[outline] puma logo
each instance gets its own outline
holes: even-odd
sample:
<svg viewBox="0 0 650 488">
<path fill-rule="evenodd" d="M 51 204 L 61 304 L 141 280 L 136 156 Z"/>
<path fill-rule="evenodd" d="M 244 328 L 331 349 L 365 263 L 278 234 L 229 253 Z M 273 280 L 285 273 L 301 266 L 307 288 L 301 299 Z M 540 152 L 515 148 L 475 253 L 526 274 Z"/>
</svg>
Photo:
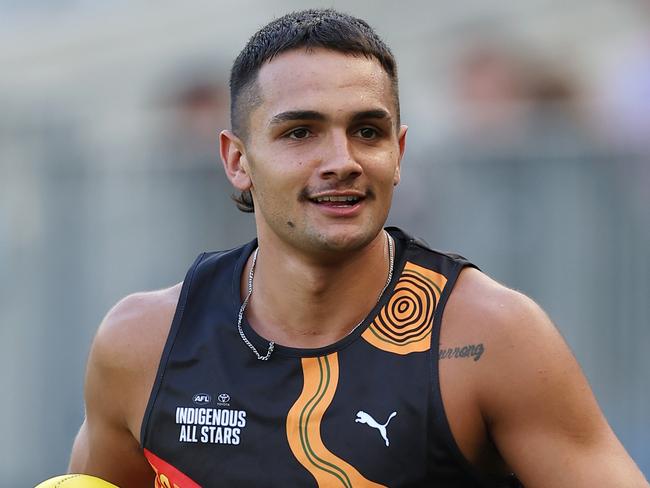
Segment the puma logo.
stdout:
<svg viewBox="0 0 650 488">
<path fill-rule="evenodd" d="M 363 411 L 359 411 L 355 420 L 355 422 L 360 423 L 364 423 L 373 428 L 377 429 L 380 433 L 385 442 L 386 446 L 389 446 L 389 440 L 388 440 L 386 428 L 393 417 L 396 416 L 397 412 L 392 412 L 384 424 L 380 424 L 371 416 L 367 413 Z"/>
</svg>

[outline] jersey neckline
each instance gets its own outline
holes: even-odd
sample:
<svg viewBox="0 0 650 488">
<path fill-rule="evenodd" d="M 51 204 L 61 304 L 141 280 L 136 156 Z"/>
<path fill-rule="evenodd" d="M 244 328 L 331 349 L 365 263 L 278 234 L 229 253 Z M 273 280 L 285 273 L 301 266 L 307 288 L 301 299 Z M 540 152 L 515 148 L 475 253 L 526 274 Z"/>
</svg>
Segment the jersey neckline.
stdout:
<svg viewBox="0 0 650 488">
<path fill-rule="evenodd" d="M 353 342 L 364 332 L 393 294 L 395 285 L 402 273 L 405 263 L 405 252 L 411 239 L 400 229 L 388 226 L 385 230 L 393 237 L 395 245 L 395 257 L 393 275 L 390 282 L 379 300 L 356 329 L 334 343 L 319 348 L 299 348 L 275 343 L 271 358 L 275 355 L 290 357 L 318 357 L 340 351 L 348 346 Z M 237 318 L 243 299 L 240 290 L 241 277 L 246 263 L 250 256 L 257 246 L 257 238 L 244 246 L 234 268 L 232 291 L 232 315 L 236 324 Z M 269 340 L 259 335 L 250 325 L 248 321 L 244 315 L 241 326 L 244 333 L 248 339 L 263 356 L 269 348 Z M 250 355 L 254 353 L 249 350 Z"/>
</svg>

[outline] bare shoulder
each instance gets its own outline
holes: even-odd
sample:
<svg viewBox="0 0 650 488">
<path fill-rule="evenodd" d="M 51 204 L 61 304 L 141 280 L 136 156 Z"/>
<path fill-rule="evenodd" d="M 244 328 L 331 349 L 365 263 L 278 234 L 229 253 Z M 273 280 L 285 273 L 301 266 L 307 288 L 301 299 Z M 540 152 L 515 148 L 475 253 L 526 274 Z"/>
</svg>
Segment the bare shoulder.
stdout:
<svg viewBox="0 0 650 488">
<path fill-rule="evenodd" d="M 506 287 L 474 268 L 466 268 L 460 275 L 448 303 L 445 314 L 451 320 L 452 324 L 448 329 L 449 334 L 479 334 L 483 337 L 512 337 L 521 335 L 524 339 L 527 335 L 545 332 L 555 329 L 542 310 L 532 299 L 521 293 Z"/>
<path fill-rule="evenodd" d="M 93 344 L 93 351 L 99 355 L 99 359 L 105 359 L 116 366 L 122 365 L 129 366 L 132 362 L 139 363 L 143 360 L 142 355 L 156 348 L 156 344 L 160 344 L 167 336 L 180 294 L 181 283 L 172 287 L 155 291 L 134 293 L 120 300 L 106 315 L 99 328 Z"/>
<path fill-rule="evenodd" d="M 591 395 L 577 362 L 557 329 L 543 310 L 530 298 L 521 293 L 503 286 L 476 269 L 466 269 L 461 273 L 445 312 L 446 319 L 441 338 L 441 348 L 445 342 L 482 344 L 481 367 L 474 370 L 476 399 L 481 405 L 483 415 L 494 412 L 503 412 L 501 400 L 513 400 L 500 397 L 501 391 L 505 394 L 518 390 L 518 396 L 523 399 L 527 391 L 531 391 L 541 383 L 545 385 L 546 393 L 551 393 L 554 388 L 564 388 L 563 379 L 580 377 L 582 390 Z"/>
<path fill-rule="evenodd" d="M 94 339 L 89 358 L 87 380 L 102 384 L 103 389 L 122 391 L 128 395 L 121 395 L 125 400 L 116 406 L 120 408 L 131 431 L 135 433 L 139 430 L 141 420 L 156 373 L 180 294 L 181 283 L 167 289 L 132 294 L 119 301 L 108 313 L 102 322 Z M 87 384 L 87 397 L 94 389 L 92 384 Z"/>
<path fill-rule="evenodd" d="M 474 376 L 485 374 L 487 364 L 491 368 L 507 367 L 508 361 L 516 359 L 520 355 L 529 355 L 528 348 L 537 348 L 541 345 L 563 343 L 561 336 L 541 308 L 531 299 L 523 294 L 502 285 L 475 268 L 466 268 L 461 273 L 450 296 L 444 312 L 440 339 L 441 359 L 448 359 L 457 347 L 473 346 L 470 356 L 476 361 L 480 361 L 483 367 L 473 369 Z M 480 377 L 482 385 L 486 378 Z"/>
<path fill-rule="evenodd" d="M 444 314 L 440 348 L 453 344 L 481 346 L 479 357 L 460 354 L 460 358 L 444 361 L 441 354 L 441 384 L 445 406 L 454 408 L 448 416 L 452 430 L 462 450 L 470 460 L 480 465 L 496 453 L 518 476 L 526 486 L 600 486 L 648 486 L 642 475 L 611 430 L 576 359 L 550 319 L 534 301 L 522 294 L 503 286 L 476 270 L 468 269 L 462 272 Z"/>
</svg>

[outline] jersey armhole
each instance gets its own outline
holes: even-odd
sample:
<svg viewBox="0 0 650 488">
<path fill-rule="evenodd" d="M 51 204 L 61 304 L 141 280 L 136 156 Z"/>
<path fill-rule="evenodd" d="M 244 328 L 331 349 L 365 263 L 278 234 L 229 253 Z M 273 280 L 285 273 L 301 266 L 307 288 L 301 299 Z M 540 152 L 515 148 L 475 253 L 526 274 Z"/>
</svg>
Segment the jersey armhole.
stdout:
<svg viewBox="0 0 650 488">
<path fill-rule="evenodd" d="M 452 457 L 471 479 L 480 486 L 484 487 L 495 486 L 489 481 L 490 477 L 483 473 L 464 456 L 453 435 L 448 420 L 442 397 L 439 373 L 439 344 L 442 320 L 446 303 L 461 272 L 468 267 L 480 269 L 461 256 L 449 255 L 456 261 L 456 265 L 444 289 L 434 316 L 431 350 L 431 372 L 433 413 L 432 422 L 432 429 L 435 435 L 442 439 Z"/>
<path fill-rule="evenodd" d="M 159 363 L 155 379 L 147 404 L 143 418 L 140 433 L 140 447 L 145 448 L 147 444 L 148 427 L 151 415 L 158 396 L 166 369 L 168 360 L 174 345 L 175 340 L 182 323 L 185 308 L 189 291 L 191 287 L 196 269 L 207 254 L 202 252 L 196 259 L 188 271 L 182 286 L 181 291 L 167 339 Z"/>
</svg>

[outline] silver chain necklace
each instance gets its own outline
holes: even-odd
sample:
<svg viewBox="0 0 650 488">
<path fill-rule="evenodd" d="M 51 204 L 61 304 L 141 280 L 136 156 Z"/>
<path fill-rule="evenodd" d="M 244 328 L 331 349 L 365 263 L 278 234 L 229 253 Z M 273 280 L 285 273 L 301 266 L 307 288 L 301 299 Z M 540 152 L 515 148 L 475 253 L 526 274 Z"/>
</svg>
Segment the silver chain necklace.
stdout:
<svg viewBox="0 0 650 488">
<path fill-rule="evenodd" d="M 258 255 L 259 247 L 254 251 L 250 270 L 248 274 L 247 287 L 247 294 L 243 301 L 238 314 L 238 319 L 237 326 L 239 334 L 242 340 L 254 353 L 258 360 L 267 361 L 270 357 L 274 349 L 275 341 L 269 341 L 268 347 L 266 355 L 262 356 L 255 347 L 249 340 L 244 333 L 242 327 L 242 322 L 245 310 L 247 306 L 253 291 L 253 281 L 255 268 Z M 386 282 L 379 294 L 375 305 L 378 303 L 391 282 L 394 269 L 394 245 L 392 237 L 384 230 L 387 239 L 389 254 L 389 270 Z M 346 336 L 351 334 L 355 330 L 364 322 L 364 318 L 347 333 Z"/>
</svg>

